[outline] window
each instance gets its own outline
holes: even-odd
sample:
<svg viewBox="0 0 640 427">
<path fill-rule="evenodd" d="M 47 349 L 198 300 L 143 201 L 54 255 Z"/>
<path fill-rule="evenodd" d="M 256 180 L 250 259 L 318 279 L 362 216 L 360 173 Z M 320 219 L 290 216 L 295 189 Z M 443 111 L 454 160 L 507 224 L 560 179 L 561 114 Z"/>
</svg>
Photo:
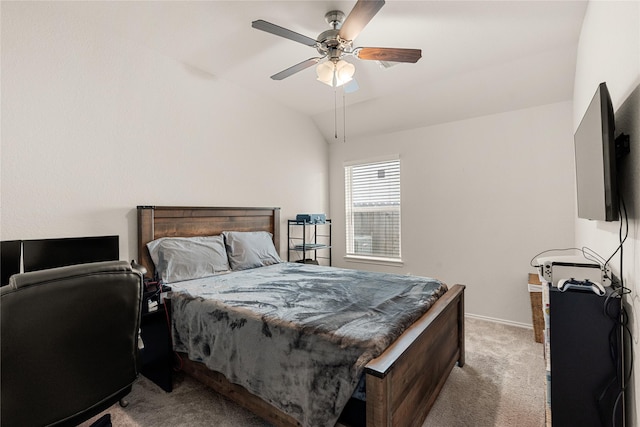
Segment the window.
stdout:
<svg viewBox="0 0 640 427">
<path fill-rule="evenodd" d="M 400 159 L 396 159 L 345 165 L 345 179 L 346 243 L 346 255 L 385 261 L 400 261 L 401 254 L 400 235 Z"/>
</svg>

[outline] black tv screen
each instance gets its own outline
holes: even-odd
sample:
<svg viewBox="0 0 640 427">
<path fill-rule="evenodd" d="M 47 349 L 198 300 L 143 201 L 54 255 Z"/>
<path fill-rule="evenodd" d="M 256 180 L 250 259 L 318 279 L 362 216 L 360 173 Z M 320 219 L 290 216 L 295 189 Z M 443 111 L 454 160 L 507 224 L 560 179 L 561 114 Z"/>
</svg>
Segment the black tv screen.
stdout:
<svg viewBox="0 0 640 427">
<path fill-rule="evenodd" d="M 0 286 L 8 285 L 10 276 L 14 274 L 20 273 L 21 261 L 21 240 L 13 240 L 11 241 L 0 241 L 0 256 L 1 260 L 0 265 L 0 269 L 1 277 Z"/>
<path fill-rule="evenodd" d="M 614 115 L 613 108 L 606 83 L 601 83 L 598 87 L 574 135 L 577 191 L 578 217 L 591 220 L 612 221 L 618 220 L 618 201 L 616 171 L 616 162 L 614 132 Z"/>
<path fill-rule="evenodd" d="M 93 237 L 28 240 L 23 240 L 23 267 L 25 272 L 84 263 L 119 260 L 119 236 L 100 236 Z"/>
</svg>

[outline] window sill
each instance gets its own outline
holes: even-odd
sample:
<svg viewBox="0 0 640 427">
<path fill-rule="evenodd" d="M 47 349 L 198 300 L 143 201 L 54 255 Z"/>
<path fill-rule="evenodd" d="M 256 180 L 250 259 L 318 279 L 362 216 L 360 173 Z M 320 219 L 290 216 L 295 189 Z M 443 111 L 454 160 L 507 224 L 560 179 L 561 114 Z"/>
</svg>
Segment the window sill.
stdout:
<svg viewBox="0 0 640 427">
<path fill-rule="evenodd" d="M 347 262 L 361 263 L 372 264 L 384 265 L 398 267 L 402 267 L 404 263 L 401 259 L 383 258 L 370 257 L 353 255 L 346 255 L 343 259 Z"/>
</svg>

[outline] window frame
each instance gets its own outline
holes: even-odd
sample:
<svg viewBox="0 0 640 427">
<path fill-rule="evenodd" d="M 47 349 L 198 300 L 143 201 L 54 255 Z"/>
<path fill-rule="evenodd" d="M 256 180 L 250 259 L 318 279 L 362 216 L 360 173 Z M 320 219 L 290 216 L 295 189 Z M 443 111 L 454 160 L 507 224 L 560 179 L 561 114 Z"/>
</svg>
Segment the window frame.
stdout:
<svg viewBox="0 0 640 427">
<path fill-rule="evenodd" d="M 386 156 L 345 162 L 343 163 L 345 192 L 345 255 L 344 257 L 345 261 L 359 262 L 377 264 L 399 266 L 403 265 L 402 254 L 402 228 L 401 224 L 402 210 L 402 188 L 401 175 L 402 163 L 399 155 Z M 398 214 L 398 257 L 388 256 L 358 254 L 354 253 L 355 241 L 353 220 L 353 200 L 350 188 L 353 184 L 350 167 L 373 165 L 379 163 L 387 163 L 390 162 L 397 162 L 398 172 L 398 183 L 399 203 L 397 208 Z M 371 208 L 367 208 L 364 210 L 371 210 Z"/>
</svg>

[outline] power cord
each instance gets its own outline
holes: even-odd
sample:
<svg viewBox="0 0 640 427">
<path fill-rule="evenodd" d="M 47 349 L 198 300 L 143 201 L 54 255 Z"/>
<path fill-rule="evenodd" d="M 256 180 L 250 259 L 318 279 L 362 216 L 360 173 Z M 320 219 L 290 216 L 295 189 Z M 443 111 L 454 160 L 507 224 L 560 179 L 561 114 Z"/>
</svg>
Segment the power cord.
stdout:
<svg viewBox="0 0 640 427">
<path fill-rule="evenodd" d="M 620 252 L 619 279 L 612 274 L 612 291 L 605 300 L 603 306 L 604 315 L 613 321 L 614 325 L 609 335 L 610 355 L 615 367 L 615 375 L 599 396 L 598 402 L 602 402 L 610 388 L 616 383 L 618 387 L 611 414 L 611 426 L 616 427 L 616 415 L 632 374 L 634 359 L 633 349 L 629 353 L 629 371 L 625 372 L 622 356 L 618 354 L 619 350 L 624 348 L 624 342 L 626 337 L 632 342 L 632 334 L 628 324 L 629 317 L 622 300 L 623 296 L 631 293 L 631 289 L 625 287 L 623 269 L 623 246 L 628 236 L 628 216 L 623 195 L 619 194 L 618 211 L 621 219 L 619 230 L 619 245 L 602 266 L 606 272 L 606 267 L 617 253 Z M 611 301 L 619 301 L 620 311 L 612 313 L 610 307 Z"/>
<path fill-rule="evenodd" d="M 558 248 L 548 249 L 541 252 L 532 257 L 530 261 L 530 266 L 534 268 L 538 268 L 543 265 L 538 264 L 534 264 L 534 260 L 535 260 L 541 255 L 552 252 L 574 251 L 578 251 L 582 254 L 585 259 L 592 261 L 598 264 L 603 268 L 604 268 L 607 261 L 593 250 L 588 247 L 584 246 L 581 248 L 574 247 L 564 248 Z"/>
<path fill-rule="evenodd" d="M 616 340 L 621 338 L 623 345 L 626 335 L 631 343 L 633 339 L 632 334 L 628 324 L 628 316 L 622 300 L 621 303 L 621 309 L 619 316 L 611 315 L 605 305 L 605 312 L 615 323 L 610 338 L 610 344 L 612 347 L 612 355 L 613 359 L 616 364 L 616 375 L 620 388 L 614 403 L 612 415 L 612 426 L 616 426 L 616 413 L 619 405 L 623 397 L 632 374 L 634 359 L 633 348 L 629 353 L 630 358 L 629 363 L 629 372 L 625 373 L 625 366 L 621 364 L 623 358 L 617 356 L 617 350 L 625 345 L 618 346 Z M 631 293 L 631 289 L 624 286 L 623 261 L 624 257 L 623 246 L 628 236 L 629 230 L 627 209 L 622 192 L 620 192 L 618 209 L 621 220 L 619 230 L 619 245 L 612 255 L 608 258 L 605 266 L 610 262 L 617 252 L 620 252 L 619 269 L 620 279 L 614 292 L 621 298 L 625 295 Z M 605 304 L 609 302 L 605 300 Z"/>
</svg>

